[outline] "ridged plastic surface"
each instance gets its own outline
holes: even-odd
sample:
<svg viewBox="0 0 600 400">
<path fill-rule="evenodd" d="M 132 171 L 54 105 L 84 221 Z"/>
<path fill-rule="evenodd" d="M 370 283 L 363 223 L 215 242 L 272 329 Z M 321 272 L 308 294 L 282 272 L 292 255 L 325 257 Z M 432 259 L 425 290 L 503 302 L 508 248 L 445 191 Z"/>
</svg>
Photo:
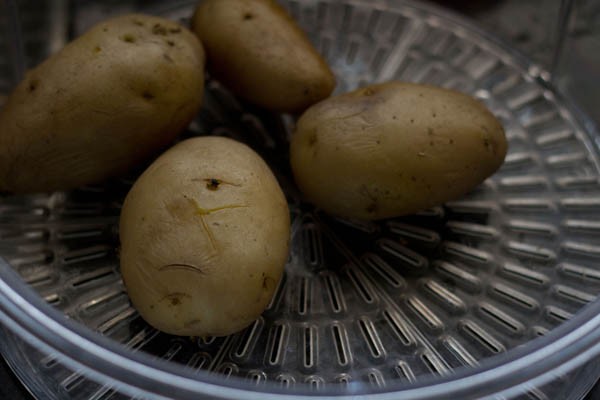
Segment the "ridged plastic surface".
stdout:
<svg viewBox="0 0 600 400">
<path fill-rule="evenodd" d="M 340 385 L 350 391 L 358 384 L 380 390 L 398 382 L 411 382 L 430 375 L 448 375 L 459 366 L 477 367 L 480 360 L 524 344 L 568 319 L 600 292 L 600 191 L 597 151 L 584 130 L 545 86 L 536 69 L 522 70 L 509 53 L 450 19 L 402 2 L 312 1 L 284 1 L 336 72 L 339 93 L 363 84 L 393 79 L 431 83 L 469 93 L 483 101 L 503 122 L 509 141 L 509 153 L 501 170 L 464 198 L 412 216 L 373 223 L 342 220 L 324 214 L 303 202 L 293 185 L 287 159 L 287 145 L 294 119 L 267 114 L 240 103 L 216 82 L 208 82 L 205 107 L 183 137 L 204 134 L 226 135 L 250 144 L 270 163 L 288 196 L 293 219 L 291 250 L 284 277 L 265 313 L 245 331 L 225 338 L 177 338 L 162 334 L 146 325 L 129 303 L 119 274 L 117 223 L 121 202 L 136 176 L 49 196 L 3 197 L 0 202 L 0 252 L 45 299 L 66 314 L 106 336 L 126 344 L 133 351 L 145 351 L 191 369 L 206 369 L 222 375 L 244 377 L 251 386 L 274 382 L 290 388 L 307 385 L 317 393 L 325 386 Z M 47 383 L 54 382 L 65 397 L 103 399 L 117 396 L 111 389 L 85 380 L 76 372 L 67 371 L 51 357 L 34 360 L 35 354 L 23 354 L 17 362 L 35 364 Z M 180 2 L 181 6 L 163 10 L 158 13 L 179 20 L 191 16 L 193 2 Z M 544 392 L 533 388 L 529 396 L 545 399 Z"/>
</svg>

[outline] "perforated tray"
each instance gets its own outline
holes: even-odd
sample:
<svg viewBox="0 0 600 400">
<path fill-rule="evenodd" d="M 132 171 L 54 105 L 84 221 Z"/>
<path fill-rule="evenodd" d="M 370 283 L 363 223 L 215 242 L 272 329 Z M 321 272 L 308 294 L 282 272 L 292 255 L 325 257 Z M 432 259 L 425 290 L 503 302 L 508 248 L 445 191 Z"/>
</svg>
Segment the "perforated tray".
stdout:
<svg viewBox="0 0 600 400">
<path fill-rule="evenodd" d="M 136 351 L 147 352 L 187 368 L 213 371 L 224 378 L 239 377 L 263 391 L 273 384 L 289 388 L 334 389 L 344 393 L 396 390 L 403 384 L 434 376 L 445 376 L 461 366 L 476 368 L 481 360 L 522 345 L 558 326 L 595 298 L 600 290 L 600 191 L 597 150 L 588 133 L 546 83 L 544 72 L 530 65 L 527 69 L 514 55 L 455 18 L 415 2 L 317 1 L 287 1 L 283 2 L 333 68 L 338 79 L 337 93 L 365 84 L 393 79 L 430 83 L 463 91 L 483 101 L 505 125 L 510 151 L 501 170 L 464 198 L 409 217 L 369 223 L 332 218 L 305 204 L 293 185 L 287 159 L 287 142 L 294 126 L 292 117 L 272 115 L 240 103 L 214 80 L 207 83 L 206 105 L 183 137 L 205 134 L 225 135 L 249 143 L 270 163 L 287 194 L 293 219 L 291 252 L 284 277 L 265 313 L 245 331 L 228 337 L 195 339 L 172 337 L 158 332 L 144 323 L 129 302 L 119 275 L 117 224 L 121 203 L 136 175 L 66 193 L 21 197 L 3 197 L 0 202 L 0 253 L 46 300 L 72 318 Z M 111 388 L 85 380 L 79 373 L 62 368 L 51 355 L 40 361 L 20 353 L 14 362 L 33 365 L 46 382 L 54 382 L 62 396 L 76 398 L 107 398 L 116 394 Z M 183 21 L 190 16 L 195 2 L 183 1 L 151 12 Z"/>
</svg>

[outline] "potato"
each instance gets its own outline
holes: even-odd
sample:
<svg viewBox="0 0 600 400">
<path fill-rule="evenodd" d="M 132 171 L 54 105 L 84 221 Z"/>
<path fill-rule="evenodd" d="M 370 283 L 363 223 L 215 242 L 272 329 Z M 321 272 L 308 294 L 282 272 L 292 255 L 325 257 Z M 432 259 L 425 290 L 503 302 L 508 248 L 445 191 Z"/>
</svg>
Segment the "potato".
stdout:
<svg viewBox="0 0 600 400">
<path fill-rule="evenodd" d="M 0 190 L 12 192 L 48 191 L 73 188 L 85 184 L 95 183 L 122 173 L 168 144 L 186 127 L 199 110 L 203 93 L 205 56 L 201 45 L 195 35 L 178 24 L 161 18 L 142 15 L 126 15 L 102 22 L 37 67 L 30 71 L 9 97 L 0 114 Z"/>
<path fill-rule="evenodd" d="M 313 47 L 304 33 L 282 7 L 273 0 L 204 0 L 198 7 L 193 18 L 192 29 L 200 38 L 206 49 L 209 69 L 214 76 L 236 94 L 250 102 L 269 110 L 285 112 L 301 111 L 318 101 L 329 96 L 335 87 L 335 78 L 326 63 Z"/>
<path fill-rule="evenodd" d="M 159 330 L 175 335 L 212 336 L 228 335 L 244 328 L 258 317 L 272 298 L 287 259 L 290 234 L 290 218 L 286 200 L 273 174 L 261 158 L 244 144 L 222 137 L 201 137 L 183 141 L 159 157 L 138 179 L 126 198 L 120 219 L 121 259 L 121 272 L 131 300 L 144 319 Z"/>
<path fill-rule="evenodd" d="M 432 86 L 395 82 L 370 86 L 320 102 L 309 109 L 299 119 L 290 147 L 291 164 L 297 184 L 308 200 L 329 213 L 357 219 L 373 220 L 411 214 L 462 196 L 495 172 L 503 162 L 508 145 L 501 124 L 481 103 L 465 94 Z"/>
</svg>

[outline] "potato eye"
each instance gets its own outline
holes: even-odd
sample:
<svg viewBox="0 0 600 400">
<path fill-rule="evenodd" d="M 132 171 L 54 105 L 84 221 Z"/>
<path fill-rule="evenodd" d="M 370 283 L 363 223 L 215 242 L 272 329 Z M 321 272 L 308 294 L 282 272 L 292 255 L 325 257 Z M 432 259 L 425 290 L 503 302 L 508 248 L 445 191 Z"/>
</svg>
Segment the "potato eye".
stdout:
<svg viewBox="0 0 600 400">
<path fill-rule="evenodd" d="M 209 178 L 211 179 L 206 179 L 206 185 L 207 189 L 212 190 L 214 190 L 213 191 L 218 189 L 221 183 L 221 181 L 217 179 L 213 178 Z"/>
</svg>

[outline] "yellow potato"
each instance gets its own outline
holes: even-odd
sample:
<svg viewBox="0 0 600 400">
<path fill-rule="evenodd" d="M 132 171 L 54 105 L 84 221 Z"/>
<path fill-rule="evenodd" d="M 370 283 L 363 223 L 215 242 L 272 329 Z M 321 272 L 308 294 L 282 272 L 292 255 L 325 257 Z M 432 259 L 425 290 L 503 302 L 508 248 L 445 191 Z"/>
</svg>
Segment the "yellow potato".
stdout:
<svg viewBox="0 0 600 400">
<path fill-rule="evenodd" d="M 125 15 L 100 23 L 37 67 L 30 71 L 9 97 L 0 114 L 0 190 L 12 192 L 32 192 L 74 188 L 80 185 L 98 182 L 121 173 L 150 156 L 169 143 L 186 127 L 199 110 L 203 94 L 205 57 L 202 47 L 195 35 L 175 22 L 156 17 L 141 15 Z"/>
<path fill-rule="evenodd" d="M 200 3 L 193 18 L 193 30 L 200 38 L 206 49 L 209 69 L 214 76 L 238 95 L 250 102 L 270 110 L 290 112 L 301 111 L 318 101 L 329 96 L 335 87 L 335 78 L 326 63 L 313 47 L 304 33 L 282 7 L 273 0 L 205 0 Z"/>
<path fill-rule="evenodd" d="M 158 329 L 171 334 L 199 336 L 231 334 L 244 328 L 258 317 L 271 299 L 282 274 L 288 255 L 290 224 L 287 202 L 273 174 L 261 158 L 244 144 L 221 137 L 200 137 L 181 142 L 159 157 L 139 178 L 126 198 L 120 219 L 121 259 L 121 272 L 131 300 L 144 319 Z"/>
<path fill-rule="evenodd" d="M 370 86 L 325 100 L 308 109 L 299 120 L 291 145 L 291 164 L 297 184 L 309 200 L 327 212 L 346 217 L 369 220 L 393 217 L 414 213 L 462 196 L 495 172 L 502 165 L 507 149 L 507 143 L 502 126 L 484 105 L 467 95 L 433 86 L 394 82 Z"/>
</svg>

